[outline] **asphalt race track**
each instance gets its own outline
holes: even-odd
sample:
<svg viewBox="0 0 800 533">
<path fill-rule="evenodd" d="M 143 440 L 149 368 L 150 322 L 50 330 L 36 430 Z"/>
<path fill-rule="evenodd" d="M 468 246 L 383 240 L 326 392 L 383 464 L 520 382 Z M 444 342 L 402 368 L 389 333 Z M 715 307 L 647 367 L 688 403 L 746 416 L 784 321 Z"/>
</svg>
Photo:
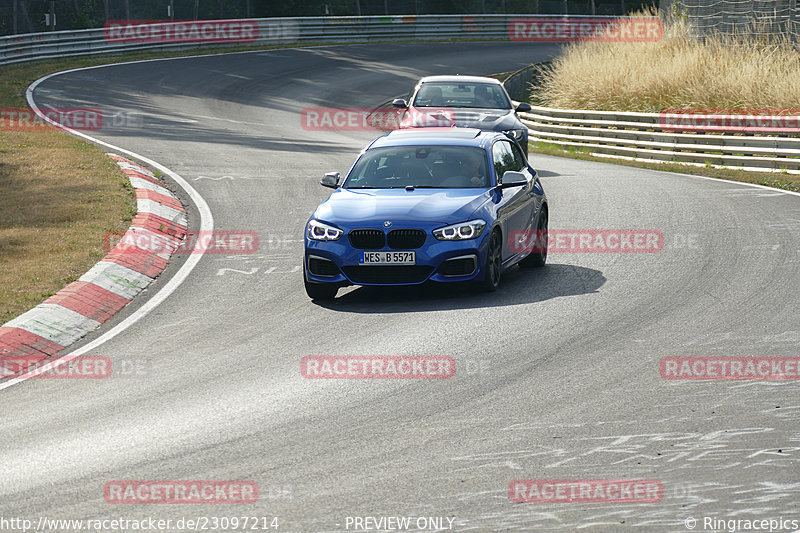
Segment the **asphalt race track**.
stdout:
<svg viewBox="0 0 800 533">
<path fill-rule="evenodd" d="M 91 106 L 131 116 L 90 135 L 152 159 L 182 175 L 207 201 L 217 230 L 257 231 L 261 245 L 257 255 L 205 255 L 179 289 L 136 324 L 90 353 L 110 356 L 117 371 L 104 380 L 32 380 L 1 390 L 4 430 L 0 436 L 0 516 L 59 519 L 242 517 L 279 517 L 281 532 L 355 531 L 348 517 L 451 517 L 451 531 L 687 531 L 685 519 L 725 519 L 800 519 L 800 398 L 797 381 L 667 381 L 659 374 L 659 361 L 666 356 L 800 356 L 800 198 L 778 191 L 661 172 L 533 155 L 550 203 L 550 228 L 652 228 L 663 232 L 664 248 L 658 253 L 552 253 L 544 270 L 513 268 L 493 295 L 454 289 L 384 290 L 348 287 L 332 304 L 318 305 L 305 296 L 301 272 L 303 223 L 330 191 L 317 184 L 325 171 L 345 171 L 375 132 L 305 131 L 299 113 L 308 106 L 370 107 L 407 92 L 420 76 L 437 73 L 485 74 L 512 70 L 559 53 L 557 45 L 492 43 L 454 44 L 440 43 L 290 49 L 119 65 L 58 75 L 39 85 L 34 96 L 39 106 Z M 448 355 L 457 360 L 456 376 L 445 380 L 309 380 L 300 376 L 300 358 L 309 355 Z M 258 503 L 237 505 L 123 505 L 104 502 L 103 486 L 113 480 L 253 480 L 260 486 Z M 657 503 L 510 503 L 509 482 L 518 479 L 647 479 L 663 483 L 663 498 Z M 181 266 L 178 260 L 123 315 L 145 302 Z"/>
</svg>

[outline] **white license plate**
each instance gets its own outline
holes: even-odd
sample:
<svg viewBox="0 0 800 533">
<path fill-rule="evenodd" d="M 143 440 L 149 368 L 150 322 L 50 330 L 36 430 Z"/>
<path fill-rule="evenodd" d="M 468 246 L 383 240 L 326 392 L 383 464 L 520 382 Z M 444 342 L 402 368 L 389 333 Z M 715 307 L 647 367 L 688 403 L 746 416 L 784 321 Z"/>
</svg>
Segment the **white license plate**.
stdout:
<svg viewBox="0 0 800 533">
<path fill-rule="evenodd" d="M 378 251 L 376 252 L 362 252 L 360 260 L 361 265 L 416 265 L 416 257 L 414 251 Z"/>
</svg>

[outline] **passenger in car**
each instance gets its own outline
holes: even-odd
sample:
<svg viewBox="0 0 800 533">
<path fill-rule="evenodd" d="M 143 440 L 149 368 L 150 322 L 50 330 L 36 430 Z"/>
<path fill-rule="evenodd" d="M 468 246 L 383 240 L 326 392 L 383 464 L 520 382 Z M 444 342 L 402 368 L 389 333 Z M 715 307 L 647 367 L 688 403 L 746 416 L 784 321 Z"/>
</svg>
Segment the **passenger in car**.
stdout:
<svg viewBox="0 0 800 533">
<path fill-rule="evenodd" d="M 485 166 L 484 161 L 479 152 L 475 151 L 470 151 L 465 153 L 462 163 L 462 173 L 469 178 L 471 186 L 478 186 L 483 187 L 488 186 Z"/>
</svg>

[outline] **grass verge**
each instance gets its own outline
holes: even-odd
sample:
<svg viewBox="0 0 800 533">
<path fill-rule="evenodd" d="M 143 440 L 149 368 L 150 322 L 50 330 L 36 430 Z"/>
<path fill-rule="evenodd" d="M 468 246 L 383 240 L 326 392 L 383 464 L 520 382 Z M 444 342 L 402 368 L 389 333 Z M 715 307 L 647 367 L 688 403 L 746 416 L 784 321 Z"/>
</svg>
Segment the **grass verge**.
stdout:
<svg viewBox="0 0 800 533">
<path fill-rule="evenodd" d="M 104 255 L 103 238 L 105 232 L 125 230 L 137 208 L 132 188 L 117 166 L 99 148 L 71 136 L 55 131 L 0 131 L 0 262 L 0 325 L 31 308 L 79 277 Z"/>
<path fill-rule="evenodd" d="M 733 35 L 712 35 L 703 40 L 694 39 L 685 18 L 679 14 L 669 17 L 662 40 L 654 42 L 582 42 L 570 44 L 551 63 L 540 68 L 536 86 L 531 90 L 531 103 L 557 108 L 660 113 L 667 109 L 706 109 L 713 113 L 738 114 L 796 114 L 800 97 L 800 53 L 789 35 L 771 32 L 763 22 L 755 21 L 740 33 Z M 699 175 L 757 184 L 793 191 L 800 191 L 800 176 L 786 173 L 758 172 L 674 163 L 644 162 L 590 155 L 590 150 L 547 143 L 531 143 L 530 152 L 614 163 L 622 165 Z M 632 14 L 638 16 L 660 15 L 655 9 Z"/>
</svg>

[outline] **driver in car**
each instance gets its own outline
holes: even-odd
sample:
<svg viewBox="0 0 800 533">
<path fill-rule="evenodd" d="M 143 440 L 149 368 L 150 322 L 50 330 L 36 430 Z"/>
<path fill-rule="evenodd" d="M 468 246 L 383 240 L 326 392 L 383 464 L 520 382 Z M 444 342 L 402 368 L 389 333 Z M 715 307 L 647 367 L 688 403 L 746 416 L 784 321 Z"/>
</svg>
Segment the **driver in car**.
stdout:
<svg viewBox="0 0 800 533">
<path fill-rule="evenodd" d="M 475 106 L 482 108 L 491 108 L 495 107 L 493 100 L 489 93 L 489 89 L 484 86 L 477 86 L 474 91 L 475 97 Z"/>
</svg>

